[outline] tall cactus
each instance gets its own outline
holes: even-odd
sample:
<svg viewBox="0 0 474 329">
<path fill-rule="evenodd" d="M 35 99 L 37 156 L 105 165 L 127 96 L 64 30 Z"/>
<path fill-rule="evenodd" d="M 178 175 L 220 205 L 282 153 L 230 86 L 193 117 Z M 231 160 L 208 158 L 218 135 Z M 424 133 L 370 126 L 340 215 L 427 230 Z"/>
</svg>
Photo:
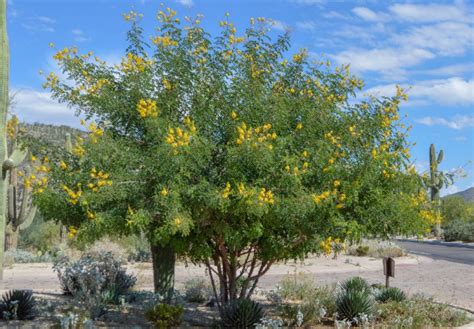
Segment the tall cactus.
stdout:
<svg viewBox="0 0 474 329">
<path fill-rule="evenodd" d="M 19 233 L 30 226 L 36 214 L 36 208 L 33 204 L 32 200 L 31 189 L 26 184 L 20 185 L 18 179 L 19 173 L 17 168 L 11 168 L 10 173 L 7 200 L 7 213 L 5 235 L 5 250 L 13 250 L 17 248 Z M 18 141 L 18 132 L 19 128 L 18 124 L 19 120 L 15 115 L 7 124 L 7 133 L 10 138 L 10 144 L 13 149 L 17 147 Z M 30 175 L 30 169 L 27 165 L 24 169 L 24 182 Z"/>
<path fill-rule="evenodd" d="M 26 157 L 27 151 L 15 148 L 9 157 L 8 155 L 7 134 L 8 93 L 9 67 L 9 50 L 6 26 L 6 0 L 0 0 L 0 41 L 1 45 L 0 56 L 0 161 L 2 164 L 2 176 L 0 182 L 0 280 L 3 276 L 4 241 L 7 214 L 6 210 L 9 176 L 10 171 L 21 163 Z"/>
<path fill-rule="evenodd" d="M 440 210 L 440 190 L 444 185 L 444 181 L 442 173 L 438 170 L 438 166 L 442 161 L 445 153 L 441 149 L 437 156 L 434 144 L 431 144 L 429 153 L 430 163 L 430 177 L 428 186 L 429 186 L 431 194 L 431 199 L 432 203 L 435 208 L 435 213 L 439 218 Z M 439 236 L 440 234 L 440 227 L 441 223 L 436 223 L 436 235 Z"/>
</svg>

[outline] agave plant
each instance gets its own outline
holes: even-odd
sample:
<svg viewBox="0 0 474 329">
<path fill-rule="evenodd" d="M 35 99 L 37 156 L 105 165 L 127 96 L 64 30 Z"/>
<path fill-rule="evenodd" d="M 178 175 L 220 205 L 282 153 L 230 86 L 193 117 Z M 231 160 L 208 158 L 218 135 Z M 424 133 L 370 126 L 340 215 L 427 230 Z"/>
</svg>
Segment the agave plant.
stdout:
<svg viewBox="0 0 474 329">
<path fill-rule="evenodd" d="M 340 289 L 344 291 L 362 291 L 368 293 L 372 292 L 371 291 L 371 287 L 367 281 L 360 277 L 355 277 L 348 279 L 340 284 Z"/>
<path fill-rule="evenodd" d="M 249 299 L 238 299 L 226 306 L 223 310 L 221 314 L 222 323 L 222 327 L 227 328 L 252 328 L 261 321 L 264 315 L 263 309 L 260 304 Z"/>
<path fill-rule="evenodd" d="M 361 317 L 359 316 L 364 315 L 369 316 L 373 314 L 374 308 L 374 297 L 365 291 L 346 290 L 339 293 L 336 299 L 336 304 L 338 316 L 342 319 L 348 320 L 355 323 L 356 318 Z"/>
<path fill-rule="evenodd" d="M 384 303 L 388 301 L 392 301 L 399 302 L 404 301 L 406 298 L 406 294 L 400 289 L 396 287 L 388 287 L 390 288 L 385 288 L 381 289 L 379 293 L 377 294 L 376 299 L 378 301 Z"/>
<path fill-rule="evenodd" d="M 0 305 L 0 319 L 8 319 L 29 320 L 34 319 L 37 313 L 36 310 L 36 303 L 31 290 L 12 290 L 5 293 L 2 297 L 2 302 Z"/>
</svg>

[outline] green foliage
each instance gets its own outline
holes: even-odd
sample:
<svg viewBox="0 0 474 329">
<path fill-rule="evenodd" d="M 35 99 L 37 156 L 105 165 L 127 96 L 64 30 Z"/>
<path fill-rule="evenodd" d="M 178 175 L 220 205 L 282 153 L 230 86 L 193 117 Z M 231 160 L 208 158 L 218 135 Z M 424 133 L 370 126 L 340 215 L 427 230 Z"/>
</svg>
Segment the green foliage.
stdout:
<svg viewBox="0 0 474 329">
<path fill-rule="evenodd" d="M 129 47 L 120 64 L 112 65 L 79 53 L 75 47 L 59 50 L 55 57 L 68 80 L 62 80 L 53 74 L 46 76 L 45 87 L 51 91 L 54 98 L 75 108 L 87 118 L 94 118 L 95 122 L 85 125 L 89 132 L 86 138 L 74 141 L 73 154 L 48 150 L 51 161 L 50 183 L 43 193 L 37 193 L 35 201 L 46 218 L 59 218 L 69 227 L 71 238 L 92 241 L 106 235 L 145 235 L 151 245 L 170 249 L 195 261 L 231 268 L 233 272 L 218 277 L 222 304 L 251 293 L 251 286 L 274 262 L 305 257 L 309 253 L 322 251 L 321 242 L 331 238 L 352 240 L 366 234 L 385 237 L 397 233 L 416 233 L 425 230 L 428 224 L 421 214 L 426 202 L 411 202 L 420 187 L 420 178 L 410 167 L 406 130 L 398 120 L 398 106 L 406 96 L 400 88 L 395 96 L 356 102 L 355 97 L 364 83 L 350 73 L 348 65 L 334 68 L 322 61 L 315 64 L 305 50 L 296 53 L 289 62 L 286 58 L 290 45 L 288 35 L 271 38 L 271 22 L 259 19 L 238 35 L 234 25 L 226 20 L 219 35 L 212 39 L 196 19 L 183 26 L 172 9 L 158 13 L 159 25 L 151 47 L 145 43 L 139 15 L 126 15 L 132 26 L 127 36 Z M 244 281 L 237 292 L 236 279 L 253 266 L 256 274 Z M 247 258 L 248 264 L 235 260 Z"/>
<path fill-rule="evenodd" d="M 264 317 L 264 312 L 260 304 L 256 302 L 249 299 L 238 299 L 229 304 L 225 306 L 221 313 L 221 323 L 222 327 L 227 328 L 237 328 L 241 329 L 246 328 L 251 328 L 255 326 Z"/>
<path fill-rule="evenodd" d="M 37 314 L 35 298 L 33 296 L 33 292 L 30 290 L 12 290 L 5 293 L 2 297 L 2 301 L 0 304 L 0 319 L 10 320 L 14 319 L 23 320 L 31 320 L 35 318 Z"/>
<path fill-rule="evenodd" d="M 55 252 L 60 241 L 60 225 L 52 221 L 44 221 L 41 216 L 37 215 L 32 225 L 28 228 L 21 232 L 19 239 L 18 246 L 24 249 L 28 248 L 33 250 L 40 251 L 43 253 L 51 252 Z"/>
<path fill-rule="evenodd" d="M 400 288 L 396 287 L 391 287 L 387 288 L 384 288 L 379 291 L 376 295 L 376 300 L 380 302 L 384 303 L 389 301 L 400 302 L 404 301 L 406 299 L 406 295 Z"/>
<path fill-rule="evenodd" d="M 345 281 L 339 285 L 337 294 L 336 295 L 336 307 L 339 318 L 353 322 L 354 322 L 362 315 L 371 316 L 373 313 L 375 304 L 370 285 L 363 279 L 359 277 L 354 277 Z"/>
<path fill-rule="evenodd" d="M 474 202 L 470 202 L 465 200 L 462 196 L 450 196 L 442 199 L 441 207 L 441 211 L 443 219 L 443 223 L 445 226 L 456 220 L 463 221 L 469 221 L 474 222 Z"/>
<path fill-rule="evenodd" d="M 470 317 L 466 312 L 454 309 L 448 305 L 434 303 L 433 300 L 420 296 L 400 302 L 390 301 L 386 303 L 378 304 L 377 311 L 381 325 L 385 327 L 396 328 L 408 328 L 412 329 L 436 327 L 458 327 L 470 322 Z"/>
<path fill-rule="evenodd" d="M 358 244 L 351 246 L 347 249 L 347 254 L 355 256 L 366 256 L 378 258 L 389 257 L 400 257 L 406 254 L 405 250 L 400 247 L 395 243 L 390 241 L 364 240 Z"/>
<path fill-rule="evenodd" d="M 454 220 L 447 225 L 444 229 L 444 237 L 445 241 L 457 241 L 470 242 L 474 242 L 474 221 L 467 222 L 460 220 Z"/>
<path fill-rule="evenodd" d="M 185 283 L 185 294 L 184 298 L 189 302 L 196 303 L 202 303 L 207 300 L 208 300 L 211 292 L 211 288 L 209 284 L 205 279 L 201 278 L 192 278 Z"/>
<path fill-rule="evenodd" d="M 355 250 L 355 255 L 360 256 L 367 256 L 369 252 L 370 248 L 369 246 L 363 245 L 359 245 Z"/>
<path fill-rule="evenodd" d="M 371 292 L 371 287 L 368 282 L 364 279 L 360 277 L 353 277 L 348 279 L 340 284 L 340 289 L 344 291 L 359 291 L 369 293 Z"/>
<path fill-rule="evenodd" d="M 145 311 L 145 315 L 146 319 L 152 322 L 155 328 L 164 329 L 172 327 L 176 327 L 180 325 L 182 321 L 182 317 L 184 310 L 182 306 L 180 305 L 160 304 L 156 304 L 150 308 Z"/>
<path fill-rule="evenodd" d="M 303 316 L 303 325 L 315 325 L 321 322 L 324 317 L 333 314 L 336 310 L 334 293 L 334 289 L 327 287 L 317 287 L 313 279 L 300 275 L 297 276 L 288 276 L 278 284 L 278 288 L 270 292 L 267 297 L 273 304 L 277 305 L 277 313 L 287 326 L 293 326 L 297 324 L 297 318 L 299 311 Z"/>
<path fill-rule="evenodd" d="M 136 278 L 132 275 L 127 274 L 119 261 L 115 260 L 110 252 L 106 252 L 101 254 L 93 256 L 85 253 L 78 261 L 72 262 L 66 257 L 64 257 L 54 263 L 53 269 L 57 272 L 61 286 L 65 294 L 70 294 L 88 311 L 91 318 L 96 319 L 105 313 L 106 304 L 118 304 L 121 296 L 125 295 L 136 282 Z"/>
<path fill-rule="evenodd" d="M 13 250 L 5 251 L 5 263 L 40 263 L 51 262 L 54 260 L 56 255 L 39 251 L 35 253 L 29 251 L 18 249 Z"/>
</svg>

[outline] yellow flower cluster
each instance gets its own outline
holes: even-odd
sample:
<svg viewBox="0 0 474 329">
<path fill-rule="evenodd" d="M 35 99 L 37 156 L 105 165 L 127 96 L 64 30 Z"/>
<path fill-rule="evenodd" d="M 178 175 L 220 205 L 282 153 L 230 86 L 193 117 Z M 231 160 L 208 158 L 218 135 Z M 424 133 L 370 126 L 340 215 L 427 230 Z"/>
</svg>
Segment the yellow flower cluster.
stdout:
<svg viewBox="0 0 474 329">
<path fill-rule="evenodd" d="M 113 182 L 109 179 L 109 174 L 102 171 L 98 171 L 95 167 L 91 169 L 90 176 L 90 177 L 95 180 L 89 182 L 86 187 L 90 188 L 93 192 L 99 192 L 100 188 L 104 187 L 105 186 L 112 186 Z"/>
<path fill-rule="evenodd" d="M 46 82 L 42 85 L 44 89 L 45 88 L 49 88 L 54 89 L 57 85 L 59 80 L 57 75 L 55 75 L 52 71 L 46 78 Z"/>
<path fill-rule="evenodd" d="M 58 61 L 62 61 L 65 59 L 71 58 L 70 57 L 71 53 L 75 55 L 76 53 L 77 55 L 77 48 L 74 47 L 70 49 L 66 47 L 59 51 L 54 55 L 53 54 L 53 59 L 57 60 Z"/>
<path fill-rule="evenodd" d="M 246 40 L 245 39 L 244 37 L 235 37 L 235 35 L 234 34 L 230 34 L 229 39 L 229 44 L 237 44 L 242 42 Z"/>
<path fill-rule="evenodd" d="M 330 194 L 330 192 L 329 191 L 325 191 L 320 194 L 313 194 L 312 197 L 314 202 L 319 205 L 321 202 L 329 198 Z"/>
<path fill-rule="evenodd" d="M 136 73 L 143 72 L 148 65 L 152 64 L 152 60 L 148 60 L 145 58 L 139 56 L 132 53 L 128 53 L 126 58 L 122 60 L 121 65 L 121 69 L 125 72 L 134 72 Z"/>
<path fill-rule="evenodd" d="M 72 150 L 74 154 L 80 157 L 84 156 L 85 152 L 85 150 L 82 146 L 83 141 L 84 141 L 82 137 L 77 136 L 76 138 L 76 142 Z"/>
<path fill-rule="evenodd" d="M 326 132 L 324 136 L 326 140 L 327 140 L 339 148 L 343 146 L 341 144 L 338 137 L 334 135 L 332 131 L 331 131 L 327 133 Z"/>
<path fill-rule="evenodd" d="M 86 123 L 84 120 L 80 120 L 82 126 L 83 125 L 90 132 L 89 137 L 94 144 L 98 142 L 98 138 L 102 136 L 103 136 L 104 132 L 103 129 L 97 127 L 97 125 L 93 122 L 92 122 L 86 127 Z"/>
<path fill-rule="evenodd" d="M 15 116 L 13 116 L 7 123 L 7 134 L 10 139 L 14 138 L 16 133 L 16 130 L 19 124 L 19 119 Z"/>
<path fill-rule="evenodd" d="M 306 49 L 302 49 L 300 52 L 294 55 L 293 54 L 292 60 L 293 58 L 293 62 L 298 63 L 302 63 L 305 58 L 306 58 L 308 54 Z"/>
<path fill-rule="evenodd" d="M 75 205 L 79 202 L 78 201 L 82 194 L 82 192 L 80 188 L 80 184 L 78 184 L 77 187 L 78 188 L 77 192 L 69 188 L 65 185 L 63 186 L 63 190 L 67 193 L 70 199 L 69 202 L 74 205 Z"/>
<path fill-rule="evenodd" d="M 289 173 L 291 173 L 296 176 L 301 172 L 301 173 L 305 173 L 307 170 L 309 166 L 309 163 L 305 161 L 302 166 L 300 171 L 298 166 L 291 167 L 290 165 L 286 165 L 285 167 L 285 171 Z"/>
<path fill-rule="evenodd" d="M 173 222 L 176 227 L 180 227 L 182 223 L 183 222 L 181 217 L 180 216 L 176 216 L 178 217 L 175 217 Z"/>
<path fill-rule="evenodd" d="M 172 86 L 170 82 L 165 78 L 162 80 L 163 86 L 164 86 L 166 90 L 171 90 L 172 88 Z"/>
<path fill-rule="evenodd" d="M 163 188 L 160 192 L 161 195 L 165 197 L 169 194 L 169 193 L 168 189 L 165 187 L 163 187 Z"/>
<path fill-rule="evenodd" d="M 156 45 L 158 46 L 160 45 L 164 47 L 175 46 L 179 45 L 177 44 L 179 43 L 168 36 L 158 36 L 154 38 L 153 38 L 152 42 Z"/>
<path fill-rule="evenodd" d="M 141 18 L 143 17 L 143 14 L 137 14 L 136 12 L 132 11 L 130 11 L 130 12 L 122 14 L 123 17 L 125 21 L 131 21 L 136 19 L 137 17 L 137 16 Z"/>
<path fill-rule="evenodd" d="M 320 243 L 320 248 L 322 249 L 323 253 L 327 255 L 331 254 L 332 250 L 332 244 L 333 240 L 332 237 L 328 237 L 328 238 Z"/>
<path fill-rule="evenodd" d="M 228 181 L 226 184 L 226 186 L 222 192 L 222 197 L 226 199 L 230 197 L 229 196 L 232 190 L 231 185 Z"/>
<path fill-rule="evenodd" d="M 170 22 L 177 13 L 176 11 L 171 9 L 172 8 L 166 8 L 166 13 L 162 11 L 159 11 L 157 15 L 157 20 L 161 22 L 166 22 L 164 23 Z M 179 20 L 175 19 L 174 21 L 179 24 Z"/>
<path fill-rule="evenodd" d="M 157 105 L 156 107 L 156 102 L 150 99 L 142 99 L 138 102 L 137 106 L 137 110 L 141 118 L 151 117 L 155 118 L 158 116 Z"/>
<path fill-rule="evenodd" d="M 101 90 L 103 86 L 108 84 L 110 82 L 106 79 L 99 79 L 96 83 L 92 84 L 91 85 L 89 88 L 85 89 L 88 94 L 94 94 Z M 84 88 L 82 85 L 82 89 Z M 81 87 L 80 88 L 81 90 Z"/>
<path fill-rule="evenodd" d="M 441 223 L 442 219 L 442 217 L 440 213 L 437 213 L 431 210 L 421 210 L 419 214 L 428 224 L 432 225 Z"/>
<path fill-rule="evenodd" d="M 68 230 L 69 232 L 68 231 L 68 236 L 71 240 L 72 239 L 76 236 L 78 231 L 76 227 L 74 226 L 70 226 Z"/>
<path fill-rule="evenodd" d="M 273 205 L 274 203 L 274 198 L 273 194 L 271 190 L 266 190 L 266 188 L 261 188 L 259 193 L 258 196 L 258 200 L 259 204 L 268 204 Z"/>
<path fill-rule="evenodd" d="M 265 124 L 262 126 L 254 128 L 247 127 L 246 123 L 244 121 L 241 126 L 237 127 L 238 137 L 236 141 L 236 145 L 240 145 L 247 141 L 252 142 L 252 146 L 256 148 L 260 144 L 266 144 L 267 148 L 272 149 L 273 145 L 267 142 L 277 138 L 277 134 L 275 132 L 271 133 L 269 132 L 272 127 L 270 123 Z"/>
<path fill-rule="evenodd" d="M 96 218 L 96 214 L 90 210 L 88 208 L 87 210 L 87 218 L 90 220 L 94 220 Z"/>
<path fill-rule="evenodd" d="M 193 121 L 189 117 L 185 117 L 184 122 L 186 128 L 183 129 L 179 127 L 177 128 L 169 128 L 169 131 L 165 141 L 170 145 L 171 145 L 174 150 L 173 152 L 175 155 L 178 154 L 178 148 L 182 147 L 189 146 L 191 140 L 192 134 L 196 133 L 196 128 Z"/>
</svg>

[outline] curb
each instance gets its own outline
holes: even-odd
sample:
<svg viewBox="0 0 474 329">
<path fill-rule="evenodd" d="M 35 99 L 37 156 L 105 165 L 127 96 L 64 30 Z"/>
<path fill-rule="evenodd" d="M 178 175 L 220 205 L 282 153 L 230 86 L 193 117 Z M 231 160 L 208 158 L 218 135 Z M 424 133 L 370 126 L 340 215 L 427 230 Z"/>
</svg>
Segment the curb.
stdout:
<svg viewBox="0 0 474 329">
<path fill-rule="evenodd" d="M 396 241 L 408 242 L 425 243 L 425 244 L 438 245 L 449 247 L 461 247 L 465 248 L 474 249 L 474 245 L 472 244 L 463 243 L 459 242 L 454 242 L 434 241 L 428 241 L 413 239 L 396 239 Z"/>
</svg>

